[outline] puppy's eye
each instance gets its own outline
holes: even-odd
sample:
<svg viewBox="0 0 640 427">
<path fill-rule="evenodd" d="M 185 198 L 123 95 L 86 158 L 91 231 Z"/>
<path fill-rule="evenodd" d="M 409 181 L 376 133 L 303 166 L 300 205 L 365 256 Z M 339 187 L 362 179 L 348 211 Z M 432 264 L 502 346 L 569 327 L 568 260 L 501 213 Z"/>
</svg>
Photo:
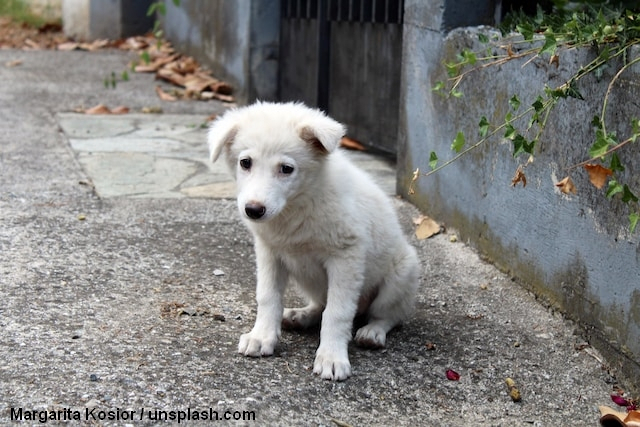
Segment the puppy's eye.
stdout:
<svg viewBox="0 0 640 427">
<path fill-rule="evenodd" d="M 242 158 L 244 159 L 240 159 L 239 163 L 241 168 L 244 170 L 248 170 L 251 168 L 252 164 L 252 162 L 250 158 Z"/>
<path fill-rule="evenodd" d="M 285 164 L 281 164 L 283 165 L 280 165 L 280 173 L 287 175 L 292 174 L 294 171 L 294 167 L 290 165 Z"/>
</svg>

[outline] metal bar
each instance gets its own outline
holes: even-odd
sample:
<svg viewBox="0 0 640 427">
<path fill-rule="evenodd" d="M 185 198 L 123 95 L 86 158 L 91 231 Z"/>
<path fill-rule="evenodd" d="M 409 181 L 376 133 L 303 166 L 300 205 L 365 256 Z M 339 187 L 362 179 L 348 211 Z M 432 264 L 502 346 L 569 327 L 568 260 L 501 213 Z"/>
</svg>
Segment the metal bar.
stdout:
<svg viewBox="0 0 640 427">
<path fill-rule="evenodd" d="M 330 49 L 330 23 L 328 17 L 328 9 L 329 5 L 328 0 L 318 0 L 318 17 L 317 21 L 318 27 L 318 54 L 317 87 L 317 106 L 326 113 L 329 113 L 329 105 Z"/>
</svg>

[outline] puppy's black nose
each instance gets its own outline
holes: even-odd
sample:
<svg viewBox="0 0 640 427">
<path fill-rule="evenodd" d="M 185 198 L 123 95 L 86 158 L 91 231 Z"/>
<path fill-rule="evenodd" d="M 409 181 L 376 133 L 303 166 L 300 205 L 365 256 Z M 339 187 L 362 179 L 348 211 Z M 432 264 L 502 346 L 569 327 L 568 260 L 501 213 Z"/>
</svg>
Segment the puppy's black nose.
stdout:
<svg viewBox="0 0 640 427">
<path fill-rule="evenodd" d="M 254 202 L 248 202 L 245 206 L 245 212 L 248 217 L 252 219 L 260 219 L 266 212 L 266 207 L 260 203 Z"/>
</svg>

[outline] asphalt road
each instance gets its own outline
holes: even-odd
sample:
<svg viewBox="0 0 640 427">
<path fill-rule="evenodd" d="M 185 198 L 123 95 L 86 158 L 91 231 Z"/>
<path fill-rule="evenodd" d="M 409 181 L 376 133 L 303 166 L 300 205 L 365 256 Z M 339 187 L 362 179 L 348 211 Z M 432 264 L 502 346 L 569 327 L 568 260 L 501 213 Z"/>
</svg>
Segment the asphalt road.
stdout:
<svg viewBox="0 0 640 427">
<path fill-rule="evenodd" d="M 311 371 L 319 331 L 285 332 L 276 356 L 260 359 L 245 358 L 235 353 L 239 336 L 251 328 L 255 315 L 255 262 L 250 234 L 239 223 L 234 201 L 219 193 L 198 192 L 103 194 L 93 184 L 98 148 L 79 147 L 65 120 L 74 109 L 99 104 L 129 106 L 134 113 L 145 107 L 160 106 L 165 114 L 156 115 L 159 133 L 151 138 L 170 138 L 171 127 L 162 127 L 171 113 L 205 118 L 226 108 L 217 102 L 162 102 L 155 95 L 153 77 L 139 74 L 109 90 L 103 84 L 104 75 L 126 69 L 131 54 L 116 51 L 84 52 L 27 51 L 0 51 L 0 424 L 9 425 L 12 418 L 22 417 L 25 425 L 39 425 L 39 416 L 72 419 L 68 425 L 150 425 L 164 419 L 189 425 L 232 424 L 236 425 L 471 426 L 585 426 L 598 424 L 598 405 L 611 405 L 610 395 L 616 383 L 599 354 L 574 333 L 574 324 L 546 309 L 508 277 L 480 259 L 464 242 L 451 242 L 455 229 L 429 240 L 413 240 L 423 265 L 416 315 L 389 336 L 386 350 L 372 351 L 349 347 L 354 377 L 338 384 L 318 379 Z M 401 200 L 396 201 L 407 233 L 412 233 L 416 209 Z M 196 167 L 199 178 L 183 188 L 205 187 L 219 181 L 207 178 L 210 166 L 200 162 Z M 513 378 L 522 396 L 521 402 L 511 401 L 505 378 Z M 131 173 L 123 162 L 110 179 L 121 180 Z M 133 143 L 119 147 L 123 157 L 141 150 Z M 461 375 L 457 382 L 446 377 L 449 369 Z M 215 416 L 246 420 L 213 422 Z M 181 168 L 166 167 L 161 174 L 168 175 Z M 19 59 L 22 65 L 8 67 L 3 64 Z M 288 300 L 297 302 L 293 291 Z"/>
</svg>

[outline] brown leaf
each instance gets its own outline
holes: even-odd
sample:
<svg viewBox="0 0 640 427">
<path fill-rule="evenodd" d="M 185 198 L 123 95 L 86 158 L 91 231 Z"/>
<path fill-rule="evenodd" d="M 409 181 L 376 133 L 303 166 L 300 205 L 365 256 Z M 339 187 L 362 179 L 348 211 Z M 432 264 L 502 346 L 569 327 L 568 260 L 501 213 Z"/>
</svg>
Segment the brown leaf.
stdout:
<svg viewBox="0 0 640 427">
<path fill-rule="evenodd" d="M 11 67 L 15 67 L 23 64 L 23 60 L 17 59 L 16 60 L 12 60 L 5 63 L 5 66 L 11 68 Z"/>
<path fill-rule="evenodd" d="M 65 43 L 61 43 L 57 46 L 57 50 L 64 51 L 70 51 L 74 50 L 79 49 L 80 44 L 76 42 L 63 42 Z"/>
<path fill-rule="evenodd" d="M 553 54 L 550 58 L 549 63 L 550 65 L 554 64 L 557 69 L 559 65 L 559 57 L 557 54 Z"/>
<path fill-rule="evenodd" d="M 348 149 L 360 151 L 364 151 L 366 150 L 365 146 L 356 140 L 353 139 L 346 136 L 343 136 L 340 143 L 341 146 Z"/>
<path fill-rule="evenodd" d="M 420 240 L 426 239 L 438 234 L 442 231 L 442 227 L 436 222 L 432 219 L 427 216 L 423 215 L 413 220 L 417 227 L 415 233 L 416 237 Z"/>
<path fill-rule="evenodd" d="M 608 176 L 612 176 L 613 174 L 612 170 L 597 164 L 587 164 L 583 166 L 587 171 L 589 175 L 589 180 L 596 188 L 601 189 L 606 183 Z"/>
<path fill-rule="evenodd" d="M 123 106 L 117 106 L 111 110 L 111 114 L 125 114 L 129 113 L 130 110 L 129 107 Z"/>
<path fill-rule="evenodd" d="M 160 68 L 157 73 L 157 77 L 165 80 L 173 84 L 184 87 L 185 85 L 185 77 L 178 73 L 167 68 Z"/>
<path fill-rule="evenodd" d="M 568 176 L 564 178 L 564 179 L 554 185 L 559 188 L 562 193 L 567 194 L 575 194 L 577 193 L 577 189 L 569 176 Z"/>
<path fill-rule="evenodd" d="M 160 86 L 156 86 L 156 92 L 161 100 L 166 101 L 176 101 L 177 99 L 176 97 L 170 94 L 165 92 Z"/>
<path fill-rule="evenodd" d="M 514 188 L 520 181 L 523 185 L 523 188 L 526 187 L 527 182 L 525 174 L 524 174 L 522 166 L 518 166 L 518 167 L 513 178 L 512 179 L 511 184 Z"/>
<path fill-rule="evenodd" d="M 103 104 L 99 104 L 95 106 L 88 109 L 84 111 L 86 115 L 87 114 L 95 115 L 104 114 L 111 114 L 111 110 L 106 106 Z"/>
</svg>

